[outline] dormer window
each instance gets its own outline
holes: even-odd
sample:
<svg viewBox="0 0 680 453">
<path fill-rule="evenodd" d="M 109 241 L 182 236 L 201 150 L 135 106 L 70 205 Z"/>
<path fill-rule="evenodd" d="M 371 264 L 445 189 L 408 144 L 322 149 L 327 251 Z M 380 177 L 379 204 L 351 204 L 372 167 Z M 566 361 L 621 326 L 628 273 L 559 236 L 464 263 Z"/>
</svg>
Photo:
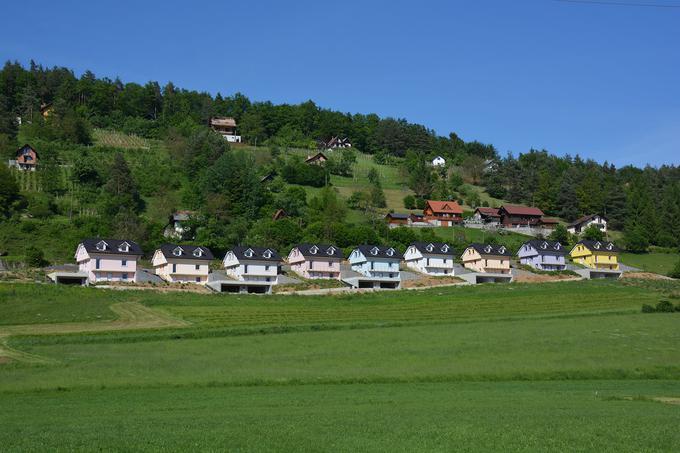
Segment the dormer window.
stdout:
<svg viewBox="0 0 680 453">
<path fill-rule="evenodd" d="M 449 249 L 448 245 L 444 244 L 441 249 L 442 252 L 446 253 L 450 250 Z"/>
<path fill-rule="evenodd" d="M 554 250 L 559 250 L 561 249 L 561 245 L 558 241 L 558 243 L 556 243 L 554 247 L 556 249 Z"/>
<path fill-rule="evenodd" d="M 193 255 L 196 257 L 201 257 L 203 254 L 203 252 L 201 248 L 199 247 L 194 250 Z"/>
<path fill-rule="evenodd" d="M 547 249 L 548 248 L 548 244 L 547 242 L 543 242 L 541 246 L 543 249 Z"/>
<path fill-rule="evenodd" d="M 429 244 L 426 248 L 426 249 L 428 252 L 432 252 L 434 249 L 434 248 L 433 244 Z"/>
<path fill-rule="evenodd" d="M 316 254 L 318 253 L 318 247 L 315 245 L 310 248 L 310 253 L 315 255 Z"/>
<path fill-rule="evenodd" d="M 332 245 L 331 247 L 326 250 L 328 251 L 326 251 L 329 256 L 335 255 L 334 254 L 336 250 Z"/>
<path fill-rule="evenodd" d="M 118 246 L 118 251 L 126 253 L 129 252 L 130 245 L 126 242 L 123 243 Z"/>
<path fill-rule="evenodd" d="M 108 245 L 105 241 L 101 241 L 96 244 L 96 249 L 99 251 L 104 251 L 107 249 Z"/>
<path fill-rule="evenodd" d="M 379 250 L 377 247 L 373 247 L 370 251 L 371 254 L 375 256 L 376 255 L 378 254 Z"/>
<path fill-rule="evenodd" d="M 594 249 L 600 249 L 601 247 L 601 243 L 599 242 L 597 242 L 594 247 L 596 248 Z"/>
<path fill-rule="evenodd" d="M 607 245 L 607 249 L 611 251 L 613 249 L 613 245 L 614 244 L 610 243 Z"/>
<path fill-rule="evenodd" d="M 386 252 L 387 255 L 391 257 L 392 256 L 393 256 L 395 251 L 393 250 L 395 249 L 389 248 Z"/>
<path fill-rule="evenodd" d="M 502 254 L 506 252 L 506 248 L 503 246 L 502 246 L 499 248 L 499 252 Z"/>
<path fill-rule="evenodd" d="M 486 254 L 487 253 L 491 253 L 492 249 L 493 248 L 489 245 L 487 245 L 484 250 Z"/>
<path fill-rule="evenodd" d="M 180 247 L 175 247 L 177 248 L 173 249 L 172 254 L 175 256 L 181 256 L 183 251 L 184 250 Z"/>
<path fill-rule="evenodd" d="M 272 254 L 272 252 L 268 249 L 266 250 L 265 250 L 263 254 L 264 258 L 268 258 L 267 259 L 271 258 Z"/>
<path fill-rule="evenodd" d="M 248 248 L 244 253 L 244 256 L 250 258 L 252 257 L 254 253 L 252 249 Z"/>
</svg>

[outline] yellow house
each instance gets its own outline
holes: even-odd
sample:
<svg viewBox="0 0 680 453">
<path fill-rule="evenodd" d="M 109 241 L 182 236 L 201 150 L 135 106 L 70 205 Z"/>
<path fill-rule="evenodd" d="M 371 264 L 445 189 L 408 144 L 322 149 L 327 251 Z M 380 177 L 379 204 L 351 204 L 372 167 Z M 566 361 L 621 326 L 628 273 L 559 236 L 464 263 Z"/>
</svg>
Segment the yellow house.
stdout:
<svg viewBox="0 0 680 453">
<path fill-rule="evenodd" d="M 618 257 L 619 249 L 612 242 L 604 241 L 580 240 L 573 248 L 570 253 L 571 258 L 575 263 L 580 264 L 593 269 L 619 270 Z"/>
</svg>

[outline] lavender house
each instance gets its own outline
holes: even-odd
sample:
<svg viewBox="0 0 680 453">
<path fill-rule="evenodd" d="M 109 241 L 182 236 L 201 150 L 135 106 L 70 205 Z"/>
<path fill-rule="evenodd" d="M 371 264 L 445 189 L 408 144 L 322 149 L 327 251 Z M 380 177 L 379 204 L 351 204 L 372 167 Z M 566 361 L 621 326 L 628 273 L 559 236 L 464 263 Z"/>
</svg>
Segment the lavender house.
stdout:
<svg viewBox="0 0 680 453">
<path fill-rule="evenodd" d="M 566 252 L 564 248 L 559 242 L 544 240 L 531 240 L 524 243 L 519 250 L 517 254 L 519 256 L 521 264 L 527 265 L 539 270 L 552 271 L 566 270 L 566 263 L 565 258 Z"/>
</svg>

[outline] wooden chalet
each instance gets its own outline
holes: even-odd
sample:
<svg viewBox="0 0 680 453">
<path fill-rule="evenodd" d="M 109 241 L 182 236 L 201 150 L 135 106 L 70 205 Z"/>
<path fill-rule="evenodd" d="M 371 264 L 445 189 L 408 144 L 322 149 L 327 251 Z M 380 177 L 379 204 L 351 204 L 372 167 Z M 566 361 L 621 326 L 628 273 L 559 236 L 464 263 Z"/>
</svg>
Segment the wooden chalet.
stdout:
<svg viewBox="0 0 680 453">
<path fill-rule="evenodd" d="M 503 226 L 507 228 L 522 227 L 538 227 L 542 225 L 542 221 L 544 214 L 539 208 L 517 205 L 505 204 L 500 207 L 498 211 L 500 217 L 500 221 Z"/>
<path fill-rule="evenodd" d="M 463 211 L 459 204 L 455 201 L 438 201 L 428 200 L 423 211 L 426 220 L 436 226 L 452 226 L 455 224 L 460 224 L 463 220 L 462 216 Z"/>
<path fill-rule="evenodd" d="M 400 213 L 388 213 L 385 217 L 389 227 L 393 228 L 400 226 L 405 226 L 409 224 L 409 215 Z"/>
<path fill-rule="evenodd" d="M 305 159 L 304 163 L 312 165 L 319 165 L 323 164 L 328 160 L 326 156 L 321 152 L 316 153 L 316 154 L 309 156 Z"/>
<path fill-rule="evenodd" d="M 37 151 L 32 147 L 28 144 L 25 144 L 15 152 L 15 160 L 10 162 L 10 165 L 18 168 L 22 170 L 34 171 L 37 166 L 39 157 Z"/>
</svg>

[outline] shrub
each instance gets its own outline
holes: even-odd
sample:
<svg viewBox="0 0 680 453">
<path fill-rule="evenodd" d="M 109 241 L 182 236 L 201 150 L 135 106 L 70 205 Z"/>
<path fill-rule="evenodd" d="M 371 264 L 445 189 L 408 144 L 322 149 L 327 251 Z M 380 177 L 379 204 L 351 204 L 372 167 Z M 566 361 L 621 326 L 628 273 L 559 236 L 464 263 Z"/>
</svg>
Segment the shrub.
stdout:
<svg viewBox="0 0 680 453">
<path fill-rule="evenodd" d="M 34 246 L 28 246 L 25 251 L 25 261 L 28 266 L 33 267 L 43 267 L 46 263 L 42 250 Z"/>
<path fill-rule="evenodd" d="M 674 307 L 670 302 L 666 300 L 663 300 L 656 304 L 655 311 L 661 313 L 669 313 L 675 311 Z"/>
<path fill-rule="evenodd" d="M 678 260 L 678 261 L 674 267 L 670 272 L 668 275 L 670 277 L 676 279 L 680 279 L 680 260 Z"/>
<path fill-rule="evenodd" d="M 648 304 L 643 304 L 641 309 L 642 313 L 654 313 L 655 311 L 654 307 Z"/>
<path fill-rule="evenodd" d="M 414 209 L 417 207 L 416 204 L 416 200 L 414 196 L 412 195 L 408 195 L 403 198 L 403 203 L 405 208 L 408 209 Z"/>
<path fill-rule="evenodd" d="M 424 209 L 426 205 L 426 201 L 422 198 L 416 198 L 416 209 Z"/>
</svg>

